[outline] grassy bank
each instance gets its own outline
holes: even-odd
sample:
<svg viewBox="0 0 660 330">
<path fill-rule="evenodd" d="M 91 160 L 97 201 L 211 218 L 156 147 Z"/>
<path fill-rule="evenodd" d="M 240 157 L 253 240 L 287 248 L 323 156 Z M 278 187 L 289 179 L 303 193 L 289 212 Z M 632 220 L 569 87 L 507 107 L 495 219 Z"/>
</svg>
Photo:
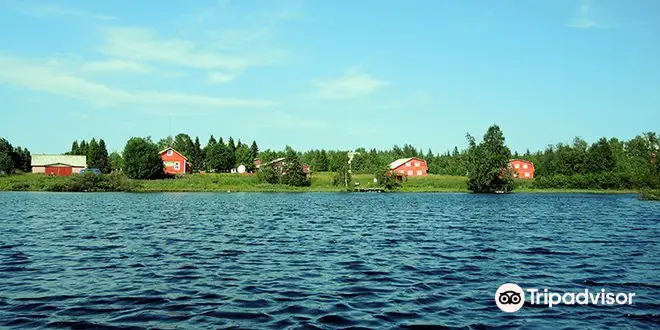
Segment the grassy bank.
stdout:
<svg viewBox="0 0 660 330">
<path fill-rule="evenodd" d="M 660 201 L 660 190 L 642 190 L 640 193 L 640 198 L 644 200 L 649 200 Z"/>
<path fill-rule="evenodd" d="M 309 187 L 297 187 L 260 183 L 256 175 L 228 174 L 195 174 L 178 177 L 173 179 L 155 180 L 131 180 L 119 175 L 104 175 L 101 179 L 91 178 L 82 181 L 81 176 L 65 177 L 51 177 L 39 174 L 27 174 L 8 176 L 0 176 L 0 191 L 124 191 L 147 192 L 224 192 L 228 191 L 237 192 L 334 192 L 345 191 L 345 187 L 337 187 L 332 185 L 332 179 L 335 173 L 322 172 L 314 173 Z M 468 178 L 460 176 L 429 175 L 424 177 L 411 177 L 404 181 L 397 191 L 406 192 L 468 192 L 466 182 Z M 534 188 L 532 180 L 517 180 L 515 192 L 548 193 L 636 193 L 631 190 L 586 190 L 564 189 L 542 189 Z M 361 187 L 376 187 L 371 174 L 354 174 L 349 185 L 354 186 L 355 182 L 359 182 Z M 657 191 L 648 193 L 649 200 L 658 197 Z"/>
</svg>

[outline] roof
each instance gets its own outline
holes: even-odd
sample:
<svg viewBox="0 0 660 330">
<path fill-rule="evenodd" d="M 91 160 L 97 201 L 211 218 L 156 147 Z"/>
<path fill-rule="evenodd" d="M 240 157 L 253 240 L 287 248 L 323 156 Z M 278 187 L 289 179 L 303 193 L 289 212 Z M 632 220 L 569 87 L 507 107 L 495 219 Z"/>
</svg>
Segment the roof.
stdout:
<svg viewBox="0 0 660 330">
<path fill-rule="evenodd" d="M 168 150 L 173 150 L 171 151 L 175 152 L 186 160 L 188 160 L 189 159 L 182 154 L 173 148 L 172 147 L 168 147 L 158 153 L 161 154 L 162 154 Z"/>
<path fill-rule="evenodd" d="M 422 161 L 425 161 L 422 159 L 420 159 L 416 157 L 410 157 L 408 158 L 401 158 L 396 160 L 390 164 L 390 168 L 393 169 L 395 169 L 408 162 L 414 159 L 418 159 Z"/>
<path fill-rule="evenodd" d="M 57 164 L 61 164 L 68 165 L 74 167 L 86 167 L 86 156 L 82 155 L 60 155 L 38 154 L 32 154 L 31 157 L 31 166 L 43 166 Z"/>
<path fill-rule="evenodd" d="M 273 160 L 269 162 L 268 163 L 268 164 L 272 164 L 280 162 L 286 160 L 286 158 L 284 157 L 280 157 L 282 158 L 278 158 Z"/>
<path fill-rule="evenodd" d="M 518 161 L 528 163 L 533 165 L 533 162 L 527 160 L 519 159 L 509 159 L 509 162 Z"/>
</svg>

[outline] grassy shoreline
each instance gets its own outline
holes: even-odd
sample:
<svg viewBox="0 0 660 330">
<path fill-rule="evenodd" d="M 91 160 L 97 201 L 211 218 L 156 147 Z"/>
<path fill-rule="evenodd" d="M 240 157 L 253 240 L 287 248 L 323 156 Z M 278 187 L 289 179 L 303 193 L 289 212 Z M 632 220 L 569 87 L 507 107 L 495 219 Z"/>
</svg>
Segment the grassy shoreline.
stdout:
<svg viewBox="0 0 660 330">
<path fill-rule="evenodd" d="M 127 180 L 115 191 L 148 192 L 346 192 L 346 188 L 332 185 L 333 173 L 313 173 L 310 187 L 293 187 L 285 185 L 260 183 L 255 175 L 229 174 L 193 174 L 172 179 L 154 180 Z M 456 193 L 468 193 L 466 182 L 467 178 L 461 176 L 430 175 L 423 177 L 412 177 L 402 183 L 402 186 L 395 192 L 429 193 L 433 192 Z M 71 182 L 72 177 L 50 177 L 40 174 L 22 174 L 10 176 L 0 176 L 0 191 L 66 191 L 61 189 Z M 583 193 L 606 194 L 637 194 L 636 190 L 568 189 L 540 189 L 532 187 L 532 181 L 521 181 L 517 182 L 515 193 Z M 372 174 L 354 174 L 351 182 L 360 182 L 360 187 L 375 187 Z M 650 197 L 657 196 L 649 193 Z"/>
</svg>

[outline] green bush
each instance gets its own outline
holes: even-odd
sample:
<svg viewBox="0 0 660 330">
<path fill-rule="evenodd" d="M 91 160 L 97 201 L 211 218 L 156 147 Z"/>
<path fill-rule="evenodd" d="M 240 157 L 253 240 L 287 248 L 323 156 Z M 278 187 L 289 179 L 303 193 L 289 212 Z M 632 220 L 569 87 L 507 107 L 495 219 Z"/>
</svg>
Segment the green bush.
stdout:
<svg viewBox="0 0 660 330">
<path fill-rule="evenodd" d="M 280 183 L 280 178 L 276 170 L 270 165 L 263 165 L 259 170 L 257 175 L 259 180 L 259 182 L 265 183 L 276 184 Z"/>
</svg>

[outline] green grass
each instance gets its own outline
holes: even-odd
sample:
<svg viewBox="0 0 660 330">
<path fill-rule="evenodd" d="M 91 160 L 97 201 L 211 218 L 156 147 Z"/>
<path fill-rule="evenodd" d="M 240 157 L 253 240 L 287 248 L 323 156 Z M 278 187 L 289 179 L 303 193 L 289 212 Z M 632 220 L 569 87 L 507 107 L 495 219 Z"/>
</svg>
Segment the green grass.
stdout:
<svg viewBox="0 0 660 330">
<path fill-rule="evenodd" d="M 336 187 L 331 184 L 335 173 L 327 172 L 319 172 L 312 175 L 311 187 L 293 187 L 285 185 L 276 185 L 259 182 L 256 175 L 233 174 L 218 174 L 214 173 L 185 175 L 173 179 L 153 180 L 135 180 L 136 186 L 134 191 L 145 192 L 296 192 L 338 192 L 347 190 L 342 186 Z M 467 192 L 467 178 L 462 176 L 430 175 L 422 177 L 411 177 L 404 181 L 397 191 L 406 192 Z M 47 191 L 67 183 L 70 177 L 51 177 L 40 174 L 23 174 L 8 176 L 0 176 L 0 191 Z M 515 192 L 550 193 L 636 193 L 636 191 L 628 190 L 584 190 L 562 189 L 542 189 L 532 188 L 533 180 L 516 180 Z M 354 174 L 349 185 L 350 189 L 355 186 L 355 182 L 359 182 L 362 188 L 376 187 L 372 174 Z M 655 195 L 651 192 L 648 197 L 659 196 L 656 190 Z"/>
</svg>

